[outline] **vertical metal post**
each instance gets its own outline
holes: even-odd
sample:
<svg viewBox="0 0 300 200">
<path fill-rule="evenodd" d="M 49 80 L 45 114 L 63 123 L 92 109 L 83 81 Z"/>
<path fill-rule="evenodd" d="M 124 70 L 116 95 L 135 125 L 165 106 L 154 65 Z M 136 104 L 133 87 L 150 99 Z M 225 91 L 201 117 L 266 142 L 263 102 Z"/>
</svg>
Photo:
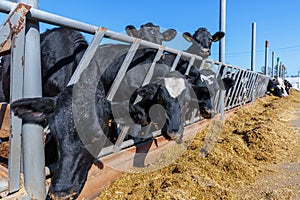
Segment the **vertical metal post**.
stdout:
<svg viewBox="0 0 300 200">
<path fill-rule="evenodd" d="M 268 75 L 268 40 L 266 40 L 265 43 L 265 67 L 264 74 L 267 75 Z"/>
<path fill-rule="evenodd" d="M 22 120 L 16 116 L 11 111 L 10 120 L 10 132 L 9 161 L 8 165 L 9 183 L 9 192 L 12 193 L 18 191 L 20 188 L 20 182 L 21 160 L 21 134 Z M 26 29 L 22 29 L 18 34 L 14 34 L 12 41 L 12 44 L 17 44 L 11 46 L 11 61 L 10 78 L 11 76 L 10 83 L 10 97 L 11 101 L 13 101 L 22 98 L 23 94 L 23 72 L 24 64 L 22 61 L 24 54 L 25 30 Z"/>
<path fill-rule="evenodd" d="M 23 161 L 24 181 L 24 185 L 28 198 L 33 199 L 46 199 L 45 174 L 45 165 L 44 150 L 42 128 L 41 126 L 30 124 L 24 124 L 23 127 L 22 137 L 23 147 Z M 24 86 L 23 93 L 24 97 L 40 97 L 42 94 L 41 69 L 40 48 L 40 41 L 39 24 L 37 21 L 27 20 L 26 32 L 25 41 L 25 57 L 24 80 Z M 20 2 L 30 5 L 34 8 L 38 8 L 38 0 L 20 0 Z"/>
<path fill-rule="evenodd" d="M 226 0 L 220 0 L 220 31 L 221 31 L 225 32 L 226 26 Z M 224 37 L 220 40 L 219 47 L 219 61 L 225 63 L 225 37 Z"/>
<path fill-rule="evenodd" d="M 285 79 L 286 68 L 284 64 L 283 69 L 283 74 L 282 78 Z"/>
<path fill-rule="evenodd" d="M 275 54 L 273 50 L 272 53 L 272 68 L 271 77 L 274 77 L 274 66 Z"/>
<path fill-rule="evenodd" d="M 255 67 L 255 63 L 256 51 L 256 23 L 254 23 L 256 22 L 252 23 L 252 38 L 251 53 L 251 71 L 254 71 Z"/>
<path fill-rule="evenodd" d="M 282 62 L 280 62 L 278 68 L 278 75 L 277 73 L 278 77 L 281 77 L 281 74 Z"/>
</svg>

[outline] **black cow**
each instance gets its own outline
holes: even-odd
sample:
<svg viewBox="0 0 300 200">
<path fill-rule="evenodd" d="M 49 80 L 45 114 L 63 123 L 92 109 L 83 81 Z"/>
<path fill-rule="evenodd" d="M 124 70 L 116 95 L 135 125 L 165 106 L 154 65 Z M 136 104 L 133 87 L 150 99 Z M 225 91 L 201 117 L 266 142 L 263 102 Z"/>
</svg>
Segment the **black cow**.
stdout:
<svg viewBox="0 0 300 200">
<path fill-rule="evenodd" d="M 172 29 L 169 29 L 161 33 L 160 31 L 160 27 L 150 22 L 147 23 L 143 25 L 141 25 L 139 30 L 136 29 L 135 26 L 131 25 L 129 25 L 126 27 L 126 31 L 128 35 L 134 37 L 139 38 L 143 40 L 149 41 L 153 43 L 160 44 L 162 44 L 163 41 L 169 41 L 173 39 L 176 35 L 177 34 L 176 30 Z"/>
<path fill-rule="evenodd" d="M 101 71 L 101 81 L 103 82 L 106 93 L 108 92 L 122 64 L 128 52 L 130 46 L 121 44 L 108 44 L 104 45 L 101 45 L 97 50 L 93 59 L 90 64 L 98 67 L 99 68 L 104 69 L 104 71 Z M 160 27 L 152 24 L 151 22 L 146 24 L 142 25 L 140 29 L 138 30 L 132 25 L 127 26 L 126 29 L 128 35 L 159 44 L 162 44 L 162 41 L 169 41 L 173 39 L 177 34 L 176 30 L 172 29 L 165 30 L 162 34 L 160 31 Z M 128 70 L 139 65 L 152 63 L 157 51 L 156 49 L 149 48 L 141 46 L 137 50 L 133 59 L 129 66 Z"/>
<path fill-rule="evenodd" d="M 206 28 L 199 28 L 199 30 L 198 28 L 192 36 L 189 32 L 187 32 L 183 33 L 183 37 L 189 42 L 192 42 L 192 44 L 186 51 L 190 53 L 195 54 L 200 56 L 204 59 L 208 58 L 211 54 L 211 46 L 213 42 L 216 42 L 223 38 L 225 34 L 224 32 L 219 31 L 212 35 L 211 34 Z"/>
<path fill-rule="evenodd" d="M 69 86 L 56 97 L 47 97 L 20 99 L 12 103 L 11 107 L 15 114 L 17 116 L 29 123 L 39 124 L 48 123 L 51 132 L 57 143 L 58 158 L 57 163 L 57 167 L 54 171 L 51 180 L 51 184 L 47 198 L 51 199 L 58 198 L 76 198 L 79 194 L 83 187 L 87 177 L 88 171 L 93 163 L 95 158 L 103 147 L 109 143 L 109 120 L 111 116 L 111 108 L 110 103 L 106 98 L 104 90 L 101 81 L 96 84 L 83 80 L 74 85 Z M 92 75 L 88 74 L 83 77 Z"/>
<path fill-rule="evenodd" d="M 85 51 L 88 45 L 85 39 L 81 33 L 77 31 L 66 28 L 53 28 L 55 29 L 48 30 L 40 35 L 41 54 L 42 82 L 42 88 L 43 96 L 50 97 L 56 96 L 64 89 L 71 78 Z M 9 102 L 10 84 L 10 55 L 6 55 L 2 57 L 2 66 L 0 72 L 0 102 Z"/>
</svg>

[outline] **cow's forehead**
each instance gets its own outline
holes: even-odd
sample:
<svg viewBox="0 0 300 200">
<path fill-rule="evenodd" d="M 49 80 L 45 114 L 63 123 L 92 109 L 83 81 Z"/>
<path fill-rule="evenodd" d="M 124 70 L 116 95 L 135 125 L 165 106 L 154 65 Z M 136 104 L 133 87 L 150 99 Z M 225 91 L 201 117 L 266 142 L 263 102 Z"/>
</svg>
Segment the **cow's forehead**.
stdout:
<svg viewBox="0 0 300 200">
<path fill-rule="evenodd" d="M 199 29 L 194 33 L 193 38 L 196 39 L 211 38 L 212 38 L 212 36 L 209 31 L 206 30 L 208 29 L 202 28 Z"/>
<path fill-rule="evenodd" d="M 182 92 L 186 89 L 185 80 L 185 79 L 178 77 L 167 77 L 169 78 L 164 78 L 164 80 L 165 86 L 167 90 L 171 97 L 176 98 L 181 95 Z"/>
</svg>

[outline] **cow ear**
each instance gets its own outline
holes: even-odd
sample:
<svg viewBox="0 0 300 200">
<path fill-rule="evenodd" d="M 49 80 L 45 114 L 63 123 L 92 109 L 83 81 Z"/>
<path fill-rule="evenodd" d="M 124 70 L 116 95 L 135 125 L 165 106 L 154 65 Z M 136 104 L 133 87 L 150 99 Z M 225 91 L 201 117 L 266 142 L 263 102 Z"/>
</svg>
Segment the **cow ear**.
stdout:
<svg viewBox="0 0 300 200">
<path fill-rule="evenodd" d="M 186 41 L 187 40 L 188 42 L 192 42 L 193 40 L 192 35 L 188 32 L 183 33 L 182 35 Z"/>
<path fill-rule="evenodd" d="M 49 115 L 53 113 L 56 105 L 56 100 L 53 98 L 44 98 L 40 97 L 42 98 L 26 98 L 15 101 L 11 103 L 11 108 L 15 115 L 29 123 L 40 124 L 44 122 L 48 119 Z"/>
<path fill-rule="evenodd" d="M 216 42 L 223 38 L 225 34 L 224 32 L 218 31 L 220 32 L 216 32 L 212 37 L 212 41 L 215 42 Z"/>
<path fill-rule="evenodd" d="M 230 88 L 234 86 L 235 82 L 235 80 L 231 78 L 224 78 L 220 80 L 222 81 L 220 85 L 221 85 L 221 89 L 226 90 L 226 91 L 230 89 Z"/>
<path fill-rule="evenodd" d="M 136 28 L 132 25 L 127 25 L 129 26 L 125 26 L 127 27 L 125 28 L 128 35 L 132 37 L 138 37 L 138 32 Z"/>
<path fill-rule="evenodd" d="M 164 40 L 165 41 L 169 41 L 173 39 L 174 39 L 177 34 L 177 31 L 174 29 L 169 29 L 167 30 L 162 33 Z"/>
</svg>

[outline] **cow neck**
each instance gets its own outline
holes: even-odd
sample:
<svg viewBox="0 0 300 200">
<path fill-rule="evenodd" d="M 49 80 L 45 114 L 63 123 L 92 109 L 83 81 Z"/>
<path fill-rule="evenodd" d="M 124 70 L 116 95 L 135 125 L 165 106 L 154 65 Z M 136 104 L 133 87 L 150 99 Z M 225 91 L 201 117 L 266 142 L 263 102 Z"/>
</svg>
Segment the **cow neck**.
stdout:
<svg viewBox="0 0 300 200">
<path fill-rule="evenodd" d="M 148 62 L 153 61 L 154 57 L 157 52 L 157 50 L 155 49 L 140 49 L 136 54 L 133 61 L 130 64 L 128 70 L 129 70 L 134 67 L 147 61 Z"/>
<path fill-rule="evenodd" d="M 185 49 L 185 52 L 197 55 L 199 55 L 200 50 L 199 45 L 193 43 L 186 51 Z"/>
</svg>

